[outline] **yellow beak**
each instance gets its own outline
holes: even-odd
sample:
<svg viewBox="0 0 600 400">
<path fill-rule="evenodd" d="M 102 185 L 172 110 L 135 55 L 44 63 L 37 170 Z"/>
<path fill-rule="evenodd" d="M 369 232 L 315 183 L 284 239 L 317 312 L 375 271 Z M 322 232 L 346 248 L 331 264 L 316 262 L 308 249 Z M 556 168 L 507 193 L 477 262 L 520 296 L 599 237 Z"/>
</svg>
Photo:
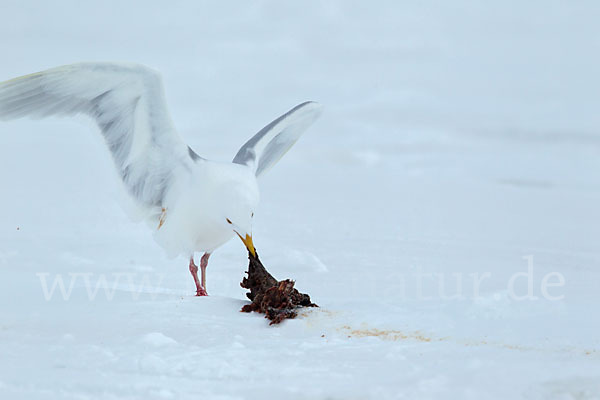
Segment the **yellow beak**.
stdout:
<svg viewBox="0 0 600 400">
<path fill-rule="evenodd" d="M 255 257 L 256 257 L 256 252 L 253 244 L 252 237 L 249 235 L 247 233 L 244 239 L 238 232 L 238 235 L 250 253 Z"/>
</svg>

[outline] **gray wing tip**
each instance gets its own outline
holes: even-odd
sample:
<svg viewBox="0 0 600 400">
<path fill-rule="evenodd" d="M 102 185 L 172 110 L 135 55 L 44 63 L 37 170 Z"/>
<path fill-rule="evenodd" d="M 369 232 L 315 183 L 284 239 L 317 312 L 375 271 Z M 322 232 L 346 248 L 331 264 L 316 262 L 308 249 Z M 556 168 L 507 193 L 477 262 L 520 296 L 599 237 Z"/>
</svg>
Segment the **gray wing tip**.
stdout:
<svg viewBox="0 0 600 400">
<path fill-rule="evenodd" d="M 192 148 L 188 146 L 188 153 L 191 159 L 195 162 L 204 159 L 196 153 Z"/>
<path fill-rule="evenodd" d="M 306 101 L 299 104 L 280 117 L 282 119 L 294 114 L 300 115 L 305 113 L 309 115 L 312 114 L 314 119 L 318 118 L 322 113 L 323 107 L 320 103 L 313 101 Z"/>
<path fill-rule="evenodd" d="M 310 100 L 302 103 L 301 103 L 292 109 L 291 111 L 293 111 L 297 110 L 301 108 L 308 108 L 316 110 L 322 110 L 323 106 L 318 102 Z"/>
</svg>

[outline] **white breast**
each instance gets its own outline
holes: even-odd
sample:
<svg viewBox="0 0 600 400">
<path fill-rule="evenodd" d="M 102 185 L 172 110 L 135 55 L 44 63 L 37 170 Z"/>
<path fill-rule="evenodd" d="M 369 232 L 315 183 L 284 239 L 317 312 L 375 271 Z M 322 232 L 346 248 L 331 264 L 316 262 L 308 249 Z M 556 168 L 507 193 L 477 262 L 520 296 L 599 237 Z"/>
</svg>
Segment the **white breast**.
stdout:
<svg viewBox="0 0 600 400">
<path fill-rule="evenodd" d="M 187 256 L 195 252 L 211 252 L 235 236 L 233 229 L 226 223 L 226 218 L 231 217 L 230 213 L 238 211 L 238 204 L 254 206 L 258 201 L 258 192 L 255 177 L 247 167 L 229 163 L 219 163 L 205 160 L 201 162 L 189 181 L 176 183 L 179 187 L 171 193 L 177 193 L 177 198 L 167 198 L 165 211 L 164 222 L 160 228 L 156 225 L 155 240 L 165 249 L 169 256 L 173 257 L 182 254 Z"/>
</svg>

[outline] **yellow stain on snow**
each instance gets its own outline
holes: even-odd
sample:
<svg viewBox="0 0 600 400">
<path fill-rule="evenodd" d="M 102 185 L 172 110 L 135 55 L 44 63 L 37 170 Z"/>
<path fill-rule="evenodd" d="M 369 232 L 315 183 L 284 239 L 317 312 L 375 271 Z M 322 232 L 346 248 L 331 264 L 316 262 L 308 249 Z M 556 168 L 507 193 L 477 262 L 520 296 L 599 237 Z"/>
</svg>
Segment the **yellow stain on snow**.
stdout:
<svg viewBox="0 0 600 400">
<path fill-rule="evenodd" d="M 349 326 L 342 326 L 339 330 L 345 333 L 350 337 L 357 337 L 361 338 L 368 337 L 376 337 L 381 339 L 390 341 L 409 340 L 415 340 L 421 342 L 438 342 L 447 340 L 447 338 L 435 338 L 424 334 L 418 331 L 410 332 L 406 332 L 398 330 L 383 330 L 375 328 L 369 328 L 355 329 Z"/>
<path fill-rule="evenodd" d="M 490 340 L 485 337 L 481 339 L 458 338 L 437 336 L 417 330 L 413 331 L 374 328 L 363 322 L 359 327 L 349 325 L 345 325 L 333 329 L 350 339 L 373 337 L 385 341 L 411 341 L 426 344 L 433 344 L 441 342 L 451 343 L 459 346 L 472 347 L 488 347 L 505 349 L 510 351 L 533 352 L 568 354 L 576 356 L 591 357 L 595 359 L 600 359 L 600 350 L 591 348 L 581 348 L 570 346 L 558 346 L 554 347 L 534 346 L 501 342 L 496 340 Z M 304 310 L 299 314 L 306 319 L 307 326 L 313 328 L 322 328 L 329 325 L 326 321 L 337 318 L 342 312 L 318 308 L 316 309 Z M 325 333 L 320 336 L 325 338 Z"/>
<path fill-rule="evenodd" d="M 461 346 L 473 347 L 486 346 L 506 349 L 514 351 L 544 352 L 557 353 L 569 353 L 591 357 L 600 358 L 600 351 L 596 349 L 583 349 L 572 347 L 564 347 L 548 348 L 505 343 L 493 341 L 483 340 L 456 339 L 449 337 L 437 337 L 417 331 L 409 332 L 397 330 L 388 330 L 364 327 L 358 329 L 345 325 L 337 329 L 337 330 L 346 334 L 348 338 L 355 338 L 376 337 L 382 340 L 389 341 L 395 341 L 410 340 L 424 343 L 445 342 L 451 342 Z"/>
</svg>

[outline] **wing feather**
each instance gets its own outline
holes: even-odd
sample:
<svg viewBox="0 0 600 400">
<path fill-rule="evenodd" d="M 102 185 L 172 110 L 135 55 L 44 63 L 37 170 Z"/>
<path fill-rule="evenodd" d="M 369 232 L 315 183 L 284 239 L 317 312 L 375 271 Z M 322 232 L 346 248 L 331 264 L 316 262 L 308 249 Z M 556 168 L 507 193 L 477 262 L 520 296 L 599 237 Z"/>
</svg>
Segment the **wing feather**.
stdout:
<svg viewBox="0 0 600 400">
<path fill-rule="evenodd" d="M 321 107 L 318 103 L 309 101 L 298 105 L 263 128 L 240 148 L 233 160 L 234 163 L 247 165 L 254 170 L 257 177 L 261 175 L 269 169 L 280 160 L 283 155 L 290 149 L 309 126 L 318 118 L 321 112 Z"/>
<path fill-rule="evenodd" d="M 63 116 L 85 114 L 95 120 L 105 140 L 117 168 L 128 191 L 141 206 L 162 206 L 167 192 L 177 177 L 189 172 L 194 162 L 202 160 L 198 155 L 192 155 L 175 130 L 168 112 L 162 82 L 158 73 L 144 66 L 132 64 L 98 63 L 80 63 L 55 68 L 17 78 L 0 83 L 0 119 L 7 120 L 24 117 L 41 118 L 53 115 Z"/>
</svg>

